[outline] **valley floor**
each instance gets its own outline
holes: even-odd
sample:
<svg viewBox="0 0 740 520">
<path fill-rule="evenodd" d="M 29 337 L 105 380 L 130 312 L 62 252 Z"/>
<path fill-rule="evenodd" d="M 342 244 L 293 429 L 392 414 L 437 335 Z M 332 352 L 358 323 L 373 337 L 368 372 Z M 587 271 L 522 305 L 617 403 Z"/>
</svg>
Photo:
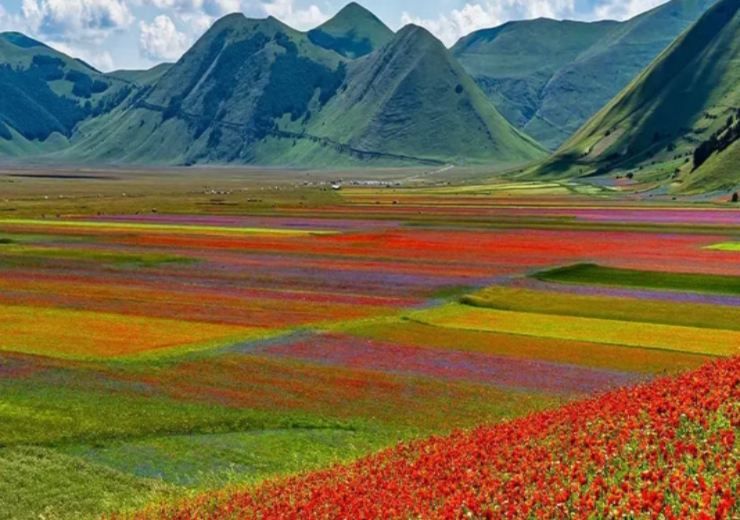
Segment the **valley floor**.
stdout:
<svg viewBox="0 0 740 520">
<path fill-rule="evenodd" d="M 551 183 L 489 184 L 479 172 L 467 171 L 468 185 L 448 185 L 452 171 L 300 172 L 221 170 L 178 171 L 62 170 L 36 168 L 0 170 L 0 518 L 91 518 L 179 502 L 212 490 L 236 489 L 354 459 L 400 442 L 504 421 L 740 355 L 740 210 L 729 204 L 647 201 L 584 185 Z"/>
</svg>

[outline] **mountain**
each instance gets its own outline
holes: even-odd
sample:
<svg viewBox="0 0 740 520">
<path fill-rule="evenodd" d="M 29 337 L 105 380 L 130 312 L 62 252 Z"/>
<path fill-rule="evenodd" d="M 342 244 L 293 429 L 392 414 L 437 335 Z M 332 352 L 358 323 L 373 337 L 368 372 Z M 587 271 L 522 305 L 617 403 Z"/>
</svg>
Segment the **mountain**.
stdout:
<svg viewBox="0 0 740 520">
<path fill-rule="evenodd" d="M 478 31 L 460 40 L 452 49 L 454 55 L 474 78 L 509 121 L 548 148 L 555 149 L 628 84 L 687 28 L 702 15 L 715 0 L 673 0 L 625 22 L 606 21 L 587 23 L 541 19 L 509 23 L 496 28 Z"/>
<path fill-rule="evenodd" d="M 308 132 L 338 140 L 342 140 L 359 149 L 382 150 L 401 155 L 417 155 L 442 161 L 515 163 L 541 156 L 542 152 L 532 141 L 524 137 L 503 118 L 440 41 L 423 28 L 409 25 L 398 32 L 389 44 L 372 54 L 349 65 L 347 79 L 338 93 L 329 101 L 319 117 L 308 125 Z"/>
<path fill-rule="evenodd" d="M 496 28 L 478 31 L 460 40 L 452 50 L 462 65 L 467 69 L 506 118 L 516 126 L 526 131 L 527 125 L 535 119 L 541 106 L 547 102 L 547 96 L 552 94 L 546 91 L 547 84 L 563 69 L 573 64 L 583 52 L 603 38 L 604 33 L 614 28 L 618 22 L 589 23 L 543 19 L 527 21 L 508 23 Z M 536 136 L 547 144 L 552 144 L 552 138 L 541 134 Z"/>
<path fill-rule="evenodd" d="M 65 146 L 78 124 L 85 119 L 107 112 L 119 104 L 131 91 L 128 82 L 106 76 L 82 61 L 74 59 L 20 33 L 0 33 L 0 126 L 0 154 L 18 156 L 45 150 L 53 150 Z"/>
<path fill-rule="evenodd" d="M 509 125 L 439 41 L 420 27 L 406 27 L 378 50 L 354 61 L 313 43 L 307 34 L 296 31 L 273 18 L 252 20 L 235 13 L 220 20 L 176 63 L 157 80 L 116 110 L 81 125 L 74 143 L 63 155 L 76 160 L 182 164 L 205 163 L 231 163 L 273 165 L 403 164 L 415 163 L 480 162 L 520 163 L 544 156 L 540 148 Z"/>
<path fill-rule="evenodd" d="M 172 67 L 173 63 L 161 63 L 149 69 L 143 70 L 117 70 L 109 73 L 108 76 L 112 77 L 140 86 L 146 86 L 155 83 Z"/>
<path fill-rule="evenodd" d="M 321 47 L 335 51 L 348 58 L 356 58 L 364 56 L 385 45 L 393 38 L 393 32 L 371 12 L 356 3 L 352 2 L 346 6 L 334 17 L 320 26 L 308 32 L 308 36 L 311 42 Z"/>
<path fill-rule="evenodd" d="M 651 181 L 672 180 L 674 189 L 689 192 L 731 189 L 740 183 L 740 144 L 740 22 L 740 3 L 736 0 L 719 0 L 703 16 L 632 83 L 594 117 L 552 158 L 532 172 L 541 175 L 575 176 L 620 172 L 638 180 Z"/>
<path fill-rule="evenodd" d="M 305 34 L 292 29 L 273 18 L 258 20 L 247 19 L 240 13 L 221 18 L 204 34 L 184 56 L 148 88 L 144 89 L 126 106 L 80 128 L 80 136 L 67 154 L 75 158 L 129 162 L 189 163 L 200 162 L 258 162 L 262 160 L 257 149 L 268 147 L 281 139 L 278 131 L 280 126 L 310 116 L 335 93 L 345 77 L 346 67 L 340 55 L 312 44 Z"/>
</svg>

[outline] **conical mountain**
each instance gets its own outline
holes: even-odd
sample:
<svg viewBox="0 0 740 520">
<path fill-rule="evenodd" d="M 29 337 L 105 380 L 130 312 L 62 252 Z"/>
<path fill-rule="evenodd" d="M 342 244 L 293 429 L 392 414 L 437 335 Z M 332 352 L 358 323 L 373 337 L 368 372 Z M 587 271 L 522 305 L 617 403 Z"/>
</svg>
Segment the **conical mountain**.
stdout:
<svg viewBox="0 0 740 520">
<path fill-rule="evenodd" d="M 79 122 L 111 109 L 129 94 L 128 82 L 106 76 L 82 61 L 72 58 L 20 33 L 0 33 L 0 155 L 24 155 L 64 147 Z"/>
<path fill-rule="evenodd" d="M 420 156 L 445 161 L 493 161 L 501 163 L 522 162 L 542 155 L 542 149 L 507 123 L 440 41 L 423 28 L 410 25 L 399 31 L 387 45 L 370 55 L 349 65 L 346 83 L 327 105 L 320 119 L 310 127 L 312 132 L 343 140 L 356 148 L 387 151 L 394 154 Z"/>
<path fill-rule="evenodd" d="M 541 19 L 511 22 L 497 28 L 481 30 L 463 38 L 454 46 L 453 53 L 510 122 L 549 148 L 555 149 L 575 133 L 582 125 L 625 87 L 684 31 L 690 27 L 716 0 L 672 0 L 624 22 L 604 21 L 589 23 Z"/>
<path fill-rule="evenodd" d="M 737 139 L 740 134 L 740 3 L 736 0 L 720 0 L 632 83 L 580 130 L 552 159 L 538 169 L 537 173 L 566 175 L 588 175 L 621 170 L 640 180 L 673 182 L 676 189 L 695 191 L 730 188 L 740 183 L 740 152 Z"/>
<path fill-rule="evenodd" d="M 335 16 L 320 26 L 308 32 L 309 39 L 315 44 L 321 47 L 333 50 L 348 58 L 357 58 L 368 54 L 388 43 L 393 37 L 393 32 L 371 12 L 357 3 L 352 2 L 339 11 Z"/>
</svg>

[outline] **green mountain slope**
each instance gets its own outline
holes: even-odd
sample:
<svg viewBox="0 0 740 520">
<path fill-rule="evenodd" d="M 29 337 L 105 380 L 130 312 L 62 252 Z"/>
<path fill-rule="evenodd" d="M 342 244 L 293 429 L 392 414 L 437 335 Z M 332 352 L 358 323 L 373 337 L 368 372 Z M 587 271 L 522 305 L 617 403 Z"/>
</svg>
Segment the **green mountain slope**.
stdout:
<svg viewBox="0 0 740 520">
<path fill-rule="evenodd" d="M 684 34 L 631 84 L 594 117 L 551 159 L 533 173 L 564 176 L 591 175 L 614 171 L 628 172 L 639 180 L 673 180 L 675 188 L 685 191 L 702 191 L 730 188 L 740 183 L 740 171 L 737 167 L 738 147 L 736 141 L 740 133 L 740 4 L 736 0 L 719 0 L 691 29 Z"/>
<path fill-rule="evenodd" d="M 397 154 L 422 156 L 443 161 L 516 163 L 542 156 L 542 152 L 532 141 L 524 137 L 503 118 L 443 45 L 426 30 L 415 26 L 407 26 L 400 31 L 389 44 L 371 55 L 350 65 L 347 81 L 322 112 L 320 117 L 308 126 L 310 132 L 337 140 L 341 139 L 360 149 L 382 150 Z"/>
<path fill-rule="evenodd" d="M 202 163 L 227 163 L 287 165 L 320 165 L 422 163 L 475 162 L 520 163 L 542 157 L 543 151 L 504 120 L 440 42 L 420 28 L 410 27 L 402 31 L 385 46 L 360 60 L 348 60 L 341 55 L 313 44 L 307 36 L 272 19 L 254 20 L 232 14 L 216 23 L 191 49 L 155 83 L 119 109 L 82 125 L 73 146 L 64 152 L 64 157 L 80 160 L 183 164 Z"/>
<path fill-rule="evenodd" d="M 393 37 L 393 32 L 371 12 L 356 3 L 352 2 L 346 6 L 334 17 L 320 26 L 308 32 L 308 36 L 311 42 L 321 47 L 333 50 L 348 58 L 357 58 L 368 54 L 388 43 Z"/>
<path fill-rule="evenodd" d="M 305 35 L 284 25 L 276 19 L 252 20 L 236 13 L 221 19 L 174 65 L 130 104 L 81 128 L 80 136 L 67 154 L 74 158 L 131 162 L 183 163 L 206 162 L 259 162 L 258 149 L 270 139 L 280 139 L 279 130 L 282 122 L 308 117 L 336 92 L 346 73 L 342 56 L 312 44 Z"/>
<path fill-rule="evenodd" d="M 78 123 L 88 118 L 107 112 L 116 106 L 130 93 L 131 89 L 127 82 L 106 76 L 83 62 L 69 57 L 41 43 L 18 33 L 0 33 L 0 156 L 21 156 L 64 147 Z"/>
<path fill-rule="evenodd" d="M 141 86 L 147 86 L 155 83 L 172 67 L 173 63 L 162 63 L 146 70 L 117 70 L 109 73 L 108 76 Z"/>
<path fill-rule="evenodd" d="M 510 23 L 497 28 L 479 31 L 464 38 L 454 46 L 453 53 L 509 120 L 548 148 L 555 149 L 621 90 L 682 32 L 701 16 L 715 0 L 674 0 L 625 22 L 607 22 L 583 23 L 542 19 Z"/>
<path fill-rule="evenodd" d="M 617 23 L 613 22 L 587 23 L 539 19 L 528 21 L 508 23 L 496 28 L 478 31 L 460 40 L 453 49 L 454 54 L 489 96 L 507 119 L 520 128 L 524 128 L 536 115 L 544 100 L 543 95 L 548 82 L 560 70 L 574 62 L 578 56 L 603 37 L 605 31 L 611 30 Z"/>
</svg>

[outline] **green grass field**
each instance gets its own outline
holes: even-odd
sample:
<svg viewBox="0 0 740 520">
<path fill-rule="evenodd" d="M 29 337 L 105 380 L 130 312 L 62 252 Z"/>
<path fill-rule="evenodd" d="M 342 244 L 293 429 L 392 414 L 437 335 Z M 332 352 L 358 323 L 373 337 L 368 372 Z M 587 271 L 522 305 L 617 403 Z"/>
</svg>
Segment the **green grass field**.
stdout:
<svg viewBox="0 0 740 520">
<path fill-rule="evenodd" d="M 668 324 L 720 329 L 740 330 L 740 310 L 735 307 L 728 306 L 643 299 L 636 302 L 633 298 L 570 294 L 507 287 L 493 286 L 475 293 L 463 296 L 460 300 L 463 304 L 476 307 L 504 310 L 596 318 L 625 321 Z M 551 271 L 543 275 L 542 279 L 561 282 L 560 273 Z M 623 278 L 609 276 L 609 280 L 613 280 L 615 285 L 621 285 Z M 598 277 L 596 282 L 592 277 L 587 279 L 592 283 L 605 283 Z M 581 278 L 570 274 L 566 274 L 568 280 Z M 655 278 L 650 276 L 649 283 L 655 282 Z M 588 283 L 584 280 L 577 283 Z"/>
<path fill-rule="evenodd" d="M 733 295 L 740 294 L 740 281 L 739 277 L 697 273 L 677 273 L 615 268 L 592 264 L 577 264 L 536 273 L 534 277 L 540 280 L 565 283 L 590 284 L 678 291 L 729 294 Z"/>
</svg>

